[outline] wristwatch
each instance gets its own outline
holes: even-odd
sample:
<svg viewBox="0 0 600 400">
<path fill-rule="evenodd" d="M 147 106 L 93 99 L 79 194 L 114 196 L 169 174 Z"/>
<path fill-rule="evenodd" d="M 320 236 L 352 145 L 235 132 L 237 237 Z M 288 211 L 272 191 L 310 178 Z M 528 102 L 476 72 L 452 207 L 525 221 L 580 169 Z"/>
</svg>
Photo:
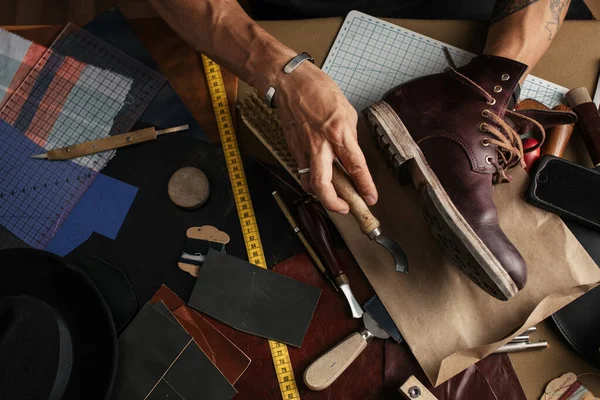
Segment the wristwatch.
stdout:
<svg viewBox="0 0 600 400">
<path fill-rule="evenodd" d="M 303 53 L 299 54 L 293 58 L 284 66 L 283 71 L 286 74 L 290 74 L 301 64 L 306 61 L 310 61 L 310 62 L 314 63 L 314 58 L 304 51 Z M 273 100 L 276 90 L 274 86 L 270 86 L 267 91 L 265 95 L 265 101 L 269 108 L 274 108 L 273 104 Z"/>
</svg>

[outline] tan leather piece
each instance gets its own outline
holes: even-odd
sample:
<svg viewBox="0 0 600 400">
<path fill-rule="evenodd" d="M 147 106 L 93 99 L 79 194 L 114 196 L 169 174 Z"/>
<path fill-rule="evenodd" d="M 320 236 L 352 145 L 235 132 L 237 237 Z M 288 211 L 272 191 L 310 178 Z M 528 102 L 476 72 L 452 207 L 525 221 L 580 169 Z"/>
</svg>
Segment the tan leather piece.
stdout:
<svg viewBox="0 0 600 400">
<path fill-rule="evenodd" d="M 151 305 L 161 301 L 169 308 L 186 331 L 193 337 L 195 341 L 202 350 L 221 372 L 232 385 L 239 379 L 250 364 L 250 358 L 232 342 L 198 313 L 187 306 L 184 301 L 163 284 L 150 301 Z"/>
</svg>

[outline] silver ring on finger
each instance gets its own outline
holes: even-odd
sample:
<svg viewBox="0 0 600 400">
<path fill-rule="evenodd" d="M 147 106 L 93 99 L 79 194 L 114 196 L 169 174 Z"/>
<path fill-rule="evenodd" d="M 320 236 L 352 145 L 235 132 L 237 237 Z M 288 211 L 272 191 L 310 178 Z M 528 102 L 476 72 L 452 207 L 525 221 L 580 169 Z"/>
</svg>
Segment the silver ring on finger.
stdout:
<svg viewBox="0 0 600 400">
<path fill-rule="evenodd" d="M 298 169 L 297 173 L 300 175 L 304 174 L 308 174 L 310 172 L 310 168 L 300 168 L 302 169 Z"/>
</svg>

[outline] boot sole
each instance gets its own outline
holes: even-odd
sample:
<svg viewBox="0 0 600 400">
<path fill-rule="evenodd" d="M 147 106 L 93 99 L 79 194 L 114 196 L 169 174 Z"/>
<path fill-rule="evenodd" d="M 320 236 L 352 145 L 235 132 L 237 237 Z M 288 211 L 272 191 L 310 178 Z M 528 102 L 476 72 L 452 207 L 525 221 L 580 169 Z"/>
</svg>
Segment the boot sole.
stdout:
<svg viewBox="0 0 600 400">
<path fill-rule="evenodd" d="M 363 112 L 397 180 L 402 184 L 412 182 L 422 195 L 424 207 L 424 218 L 441 250 L 450 259 L 477 285 L 491 295 L 501 300 L 508 300 L 518 291 L 517 286 L 498 260 L 473 230 L 455 206 L 430 167 L 418 145 L 413 139 L 395 111 L 385 101 L 380 101 Z"/>
</svg>

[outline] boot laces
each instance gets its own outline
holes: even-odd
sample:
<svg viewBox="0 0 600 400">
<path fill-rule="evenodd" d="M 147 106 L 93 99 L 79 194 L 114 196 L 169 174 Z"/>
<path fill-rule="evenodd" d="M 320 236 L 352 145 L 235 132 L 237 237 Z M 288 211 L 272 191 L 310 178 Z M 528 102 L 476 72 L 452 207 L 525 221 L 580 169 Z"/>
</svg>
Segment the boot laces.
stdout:
<svg viewBox="0 0 600 400">
<path fill-rule="evenodd" d="M 512 177 L 505 171 L 517 165 L 526 166 L 523 158 L 525 153 L 532 150 L 525 151 L 520 136 L 505 120 L 487 108 L 481 115 L 490 119 L 492 124 L 483 122 L 480 126 L 480 130 L 490 134 L 493 138 L 487 138 L 483 139 L 489 144 L 496 145 L 498 154 L 497 160 L 492 161 L 497 173 L 494 176 L 494 184 L 512 181 Z M 468 87 L 484 97 L 489 105 L 493 105 L 497 102 L 492 95 L 475 82 L 453 68 L 448 69 L 452 76 L 467 84 Z M 537 131 L 541 133 L 539 143 L 543 142 L 545 136 L 543 127 L 536 121 L 526 116 L 507 110 L 505 111 L 513 117 L 529 121 L 539 128 Z"/>
</svg>

